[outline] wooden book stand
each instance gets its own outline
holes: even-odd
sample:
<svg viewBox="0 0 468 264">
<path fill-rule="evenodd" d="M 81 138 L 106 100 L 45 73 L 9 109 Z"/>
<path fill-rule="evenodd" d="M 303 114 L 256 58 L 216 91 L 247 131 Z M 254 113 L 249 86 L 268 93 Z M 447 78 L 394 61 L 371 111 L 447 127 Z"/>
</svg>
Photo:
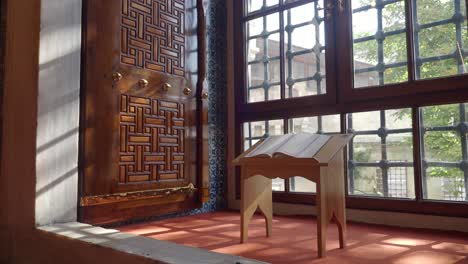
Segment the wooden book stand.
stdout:
<svg viewBox="0 0 468 264">
<path fill-rule="evenodd" d="M 345 197 L 344 154 L 344 148 L 354 136 L 345 134 L 346 135 L 333 135 L 327 143 L 318 151 L 314 157 L 306 158 L 276 157 L 272 158 L 258 157 L 244 157 L 255 149 L 260 142 L 256 144 L 233 161 L 234 166 L 241 166 L 241 244 L 248 240 L 248 226 L 258 207 L 266 219 L 266 235 L 270 238 L 272 230 L 272 179 L 277 178 L 287 179 L 298 175 L 317 183 L 317 189 L 316 199 L 317 209 L 318 253 L 319 258 L 326 256 L 326 229 L 332 218 L 338 224 L 339 233 L 340 249 L 345 247 L 346 226 Z"/>
</svg>

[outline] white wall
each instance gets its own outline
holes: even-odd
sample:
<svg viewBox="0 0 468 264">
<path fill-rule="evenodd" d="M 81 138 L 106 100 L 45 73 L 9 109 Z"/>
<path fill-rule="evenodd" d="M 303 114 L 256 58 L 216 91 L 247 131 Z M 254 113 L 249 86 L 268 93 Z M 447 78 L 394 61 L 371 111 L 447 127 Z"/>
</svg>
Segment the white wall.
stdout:
<svg viewBox="0 0 468 264">
<path fill-rule="evenodd" d="M 40 55 L 39 62 L 39 86 L 36 171 L 37 175 L 36 190 L 36 225 L 75 221 L 77 217 L 78 168 L 78 157 L 80 82 L 81 36 L 81 18 L 82 0 L 42 0 L 41 7 Z"/>
</svg>

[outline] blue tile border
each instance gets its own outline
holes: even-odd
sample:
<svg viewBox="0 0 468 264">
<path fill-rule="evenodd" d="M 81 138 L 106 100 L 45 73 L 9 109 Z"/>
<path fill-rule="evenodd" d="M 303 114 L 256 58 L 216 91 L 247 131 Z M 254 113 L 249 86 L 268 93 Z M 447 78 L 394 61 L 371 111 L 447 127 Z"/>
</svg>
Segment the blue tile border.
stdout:
<svg viewBox="0 0 468 264">
<path fill-rule="evenodd" d="M 200 208 L 181 213 L 171 214 L 150 219 L 152 220 L 158 220 L 210 212 L 225 209 L 227 206 L 226 192 L 227 188 L 227 179 L 226 156 L 227 142 L 226 138 L 227 130 L 227 102 L 226 98 L 227 92 L 227 60 L 225 51 L 227 47 L 227 19 L 226 0 L 210 0 L 206 11 L 207 21 L 207 80 L 209 92 L 208 126 L 209 128 L 209 163 L 210 185 L 210 200 Z"/>
</svg>

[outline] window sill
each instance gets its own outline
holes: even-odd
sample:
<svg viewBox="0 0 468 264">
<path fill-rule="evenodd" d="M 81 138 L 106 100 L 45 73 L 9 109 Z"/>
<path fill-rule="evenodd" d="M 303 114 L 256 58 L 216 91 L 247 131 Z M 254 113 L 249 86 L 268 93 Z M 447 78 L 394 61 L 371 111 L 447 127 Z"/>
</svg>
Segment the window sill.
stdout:
<svg viewBox="0 0 468 264">
<path fill-rule="evenodd" d="M 192 247 L 184 246 L 173 243 L 120 232 L 116 230 L 98 227 L 76 222 L 69 223 L 59 224 L 38 227 L 39 230 L 47 232 L 99 246 L 110 248 L 118 251 L 146 258 L 154 261 L 154 263 L 195 264 L 214 264 L 229 263 L 250 264 L 265 263 L 236 256 L 212 252 L 207 250 Z"/>
<path fill-rule="evenodd" d="M 397 199 L 377 197 L 372 197 L 354 196 L 346 195 L 346 207 L 349 209 L 353 209 L 394 212 L 440 216 L 457 217 L 468 218 L 468 203 L 464 202 L 445 201 L 425 200 L 419 201 L 408 199 Z M 281 203 L 309 205 L 315 205 L 315 201 L 316 197 L 315 193 L 297 193 L 275 192 L 273 194 L 273 202 Z"/>
</svg>

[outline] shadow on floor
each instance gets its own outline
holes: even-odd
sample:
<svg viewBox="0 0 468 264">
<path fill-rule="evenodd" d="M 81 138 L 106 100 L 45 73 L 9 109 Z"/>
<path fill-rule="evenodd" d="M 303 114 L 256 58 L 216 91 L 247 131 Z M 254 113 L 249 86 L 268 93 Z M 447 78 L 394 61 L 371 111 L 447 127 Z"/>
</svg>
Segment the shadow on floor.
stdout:
<svg viewBox="0 0 468 264">
<path fill-rule="evenodd" d="M 335 263 L 344 264 L 348 263 L 363 264 L 367 263 L 422 264 L 455 264 L 468 263 L 468 235 L 459 233 L 447 233 L 435 231 L 419 230 L 351 223 L 348 224 L 348 236 L 347 243 L 348 247 L 344 250 L 339 249 L 337 228 L 333 225 L 329 226 L 327 243 L 328 255 L 325 259 L 317 259 L 316 226 L 316 220 L 312 217 L 287 217 L 275 216 L 273 223 L 273 234 L 271 238 L 266 238 L 264 220 L 262 216 L 255 216 L 249 228 L 249 241 L 244 244 L 239 244 L 240 232 L 240 218 L 237 212 L 217 212 L 161 221 L 136 224 L 117 228 L 121 231 L 190 246 L 207 249 L 216 252 L 236 255 L 272 263 Z"/>
</svg>

